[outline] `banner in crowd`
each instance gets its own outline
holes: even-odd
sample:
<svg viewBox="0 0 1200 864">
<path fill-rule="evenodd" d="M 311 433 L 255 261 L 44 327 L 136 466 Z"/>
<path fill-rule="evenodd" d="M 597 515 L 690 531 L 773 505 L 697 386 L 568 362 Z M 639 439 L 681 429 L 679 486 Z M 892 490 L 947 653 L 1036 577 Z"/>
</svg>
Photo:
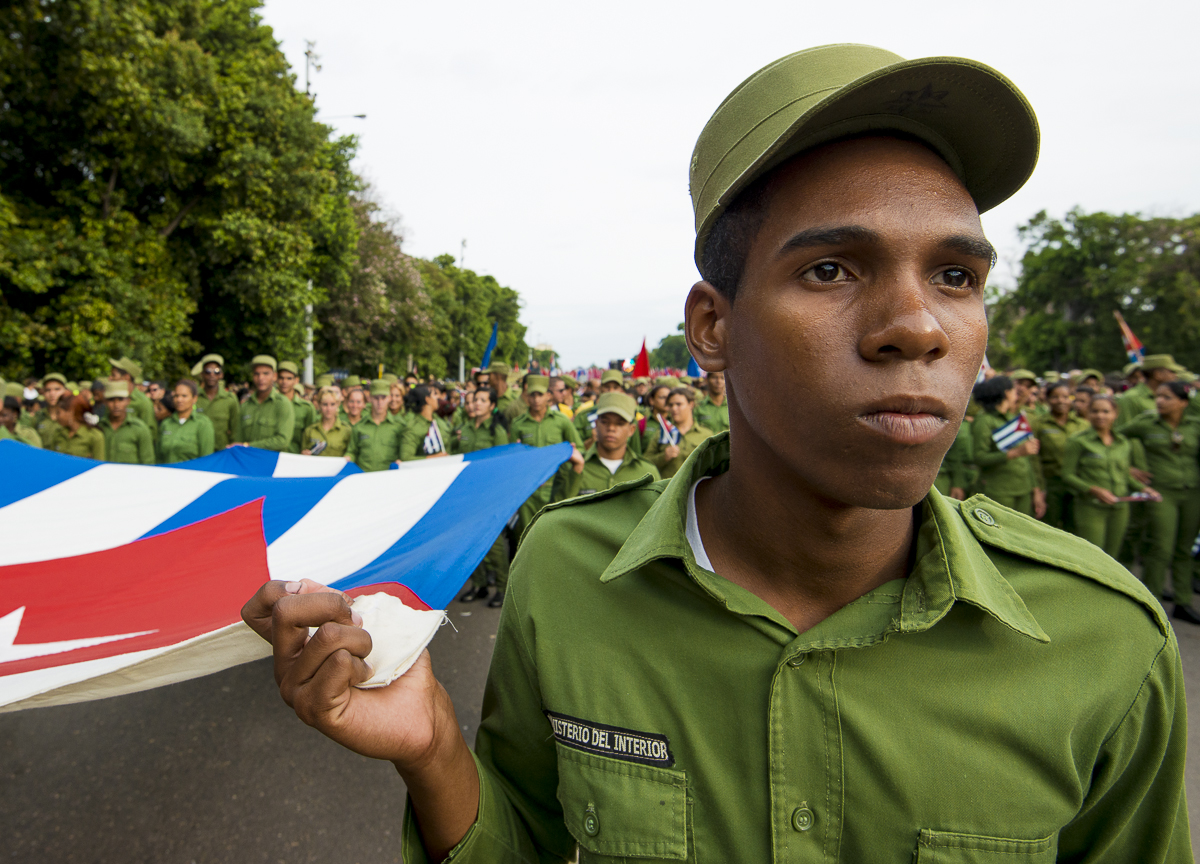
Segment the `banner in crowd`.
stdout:
<svg viewBox="0 0 1200 864">
<path fill-rule="evenodd" d="M 338 464 L 342 460 L 301 457 L 275 459 L 270 471 L 255 454 L 244 454 L 251 476 L 206 469 L 196 463 L 173 466 L 118 465 L 38 450 L 10 440 L 0 443 L 0 613 L 0 711 L 102 698 L 186 680 L 268 655 L 270 647 L 240 622 L 240 608 L 263 581 L 309 579 L 354 593 L 388 591 L 415 608 L 444 609 L 481 560 L 513 511 L 571 455 L 569 443 L 538 449 L 518 445 L 403 464 L 399 470 L 326 477 L 305 475 L 294 458 Z"/>
</svg>

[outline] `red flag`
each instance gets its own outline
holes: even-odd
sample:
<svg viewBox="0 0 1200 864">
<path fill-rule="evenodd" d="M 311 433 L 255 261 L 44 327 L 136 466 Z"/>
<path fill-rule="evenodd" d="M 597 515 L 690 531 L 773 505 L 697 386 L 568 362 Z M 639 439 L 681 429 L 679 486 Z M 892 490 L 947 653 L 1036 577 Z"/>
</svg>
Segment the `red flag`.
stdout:
<svg viewBox="0 0 1200 864">
<path fill-rule="evenodd" d="M 650 376 L 650 369 L 648 353 L 644 338 L 643 344 L 634 364 L 632 374 L 634 378 Z"/>
</svg>

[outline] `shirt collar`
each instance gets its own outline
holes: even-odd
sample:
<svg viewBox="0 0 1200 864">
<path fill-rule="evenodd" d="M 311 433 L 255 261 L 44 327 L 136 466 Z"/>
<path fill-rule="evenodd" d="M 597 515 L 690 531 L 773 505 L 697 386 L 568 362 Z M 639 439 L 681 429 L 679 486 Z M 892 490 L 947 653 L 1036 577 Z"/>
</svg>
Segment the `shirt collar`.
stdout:
<svg viewBox="0 0 1200 864">
<path fill-rule="evenodd" d="M 914 566 L 904 584 L 896 630 L 915 633 L 933 627 L 959 601 L 973 605 L 1016 632 L 1042 642 L 1051 641 L 1012 586 L 997 569 L 959 511 L 958 503 L 932 490 L 923 503 Z M 687 498 L 694 481 L 725 472 L 729 466 L 728 432 L 704 440 L 668 484 L 601 575 L 601 582 L 609 582 L 659 559 L 675 559 L 681 562 L 690 577 L 731 611 L 744 614 L 761 614 L 761 605 L 746 601 L 748 593 L 719 576 L 698 567 L 685 534 Z"/>
</svg>

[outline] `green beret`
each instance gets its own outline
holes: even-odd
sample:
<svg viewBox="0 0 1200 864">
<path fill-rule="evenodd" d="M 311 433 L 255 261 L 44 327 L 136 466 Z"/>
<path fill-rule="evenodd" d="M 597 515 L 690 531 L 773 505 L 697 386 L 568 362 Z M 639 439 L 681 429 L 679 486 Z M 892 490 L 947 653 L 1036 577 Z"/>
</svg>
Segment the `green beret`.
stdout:
<svg viewBox="0 0 1200 864">
<path fill-rule="evenodd" d="M 621 371 L 613 369 L 604 370 L 599 381 L 601 385 L 611 383 L 624 384 L 624 378 Z"/>
<path fill-rule="evenodd" d="M 387 381 L 389 385 L 397 383 L 399 380 L 398 376 L 393 373 L 385 373 L 381 376 L 381 380 Z"/>
<path fill-rule="evenodd" d="M 497 374 L 505 376 L 507 378 L 512 372 L 510 365 L 502 361 L 500 362 L 494 362 L 487 368 L 486 372 L 489 374 Z"/>
<path fill-rule="evenodd" d="M 635 419 L 637 405 L 633 397 L 625 393 L 609 392 L 600 395 L 595 404 L 597 416 L 607 413 L 617 414 L 627 422 L 631 422 Z"/>
<path fill-rule="evenodd" d="M 319 388 L 332 386 L 335 382 L 335 377 L 331 374 L 324 374 L 317 377 L 314 384 Z"/>
<path fill-rule="evenodd" d="M 390 388 L 391 386 L 386 380 L 379 379 L 372 382 L 369 389 L 369 396 L 390 395 Z"/>
<path fill-rule="evenodd" d="M 1037 161 L 1040 134 L 1034 111 L 1013 83 L 982 63 L 961 58 L 941 57 L 907 61 L 889 51 L 864 45 L 840 44 L 806 49 L 771 63 L 740 84 L 715 111 L 698 138 L 691 160 L 690 181 L 696 228 L 695 260 L 703 271 L 703 246 L 715 221 L 747 186 L 791 157 L 822 144 L 858 133 L 892 131 L 915 137 L 942 156 L 959 177 L 982 213 L 1005 200 L 1025 184 Z"/>
<path fill-rule="evenodd" d="M 267 366 L 273 370 L 277 370 L 277 364 L 275 358 L 269 355 L 255 355 L 250 362 L 250 366 L 252 370 L 256 367 L 261 366 Z"/>
<path fill-rule="evenodd" d="M 348 375 L 343 380 L 341 386 L 347 389 L 349 388 L 362 387 L 363 385 L 362 379 L 357 375 Z"/>
<path fill-rule="evenodd" d="M 525 392 L 534 393 L 544 393 L 548 392 L 549 384 L 549 377 L 544 375 L 531 374 L 526 376 L 524 386 Z"/>
<path fill-rule="evenodd" d="M 298 377 L 300 373 L 298 365 L 291 361 L 283 361 L 278 364 L 278 372 L 287 371 Z"/>
<path fill-rule="evenodd" d="M 40 383 L 44 387 L 48 381 L 56 381 L 65 387 L 67 384 L 67 380 L 64 375 L 56 372 L 45 375 Z"/>
</svg>

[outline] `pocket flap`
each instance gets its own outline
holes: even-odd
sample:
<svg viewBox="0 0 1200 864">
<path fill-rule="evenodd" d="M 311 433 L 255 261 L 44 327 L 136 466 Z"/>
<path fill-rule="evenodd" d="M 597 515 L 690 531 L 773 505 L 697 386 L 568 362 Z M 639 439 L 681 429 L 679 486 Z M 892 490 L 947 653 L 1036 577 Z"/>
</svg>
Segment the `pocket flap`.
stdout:
<svg viewBox="0 0 1200 864">
<path fill-rule="evenodd" d="M 566 826 L 581 848 L 599 855 L 682 860 L 687 858 L 687 800 L 686 773 L 682 770 L 653 767 L 585 753 L 557 744 L 559 780 L 557 796 L 562 806 Z"/>
<path fill-rule="evenodd" d="M 922 829 L 919 834 L 917 864 L 999 864 L 1003 861 L 1009 864 L 1049 864 L 1056 860 L 1055 835 L 1040 839 L 1030 840 L 1015 839 Z"/>
</svg>

